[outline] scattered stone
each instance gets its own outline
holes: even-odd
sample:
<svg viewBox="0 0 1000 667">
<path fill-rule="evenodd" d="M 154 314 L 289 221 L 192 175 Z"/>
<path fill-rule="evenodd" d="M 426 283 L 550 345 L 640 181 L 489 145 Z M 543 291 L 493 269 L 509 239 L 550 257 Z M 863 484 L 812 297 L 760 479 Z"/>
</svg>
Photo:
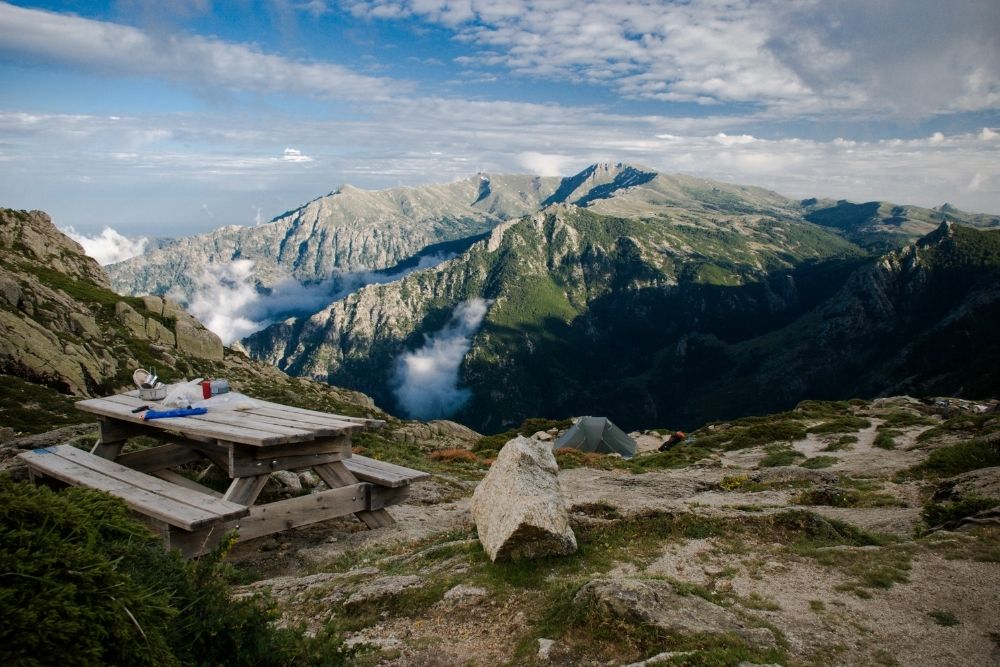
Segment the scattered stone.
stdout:
<svg viewBox="0 0 1000 667">
<path fill-rule="evenodd" d="M 651 657 L 645 660 L 627 665 L 624 667 L 650 667 L 673 660 L 674 658 L 686 656 L 694 654 L 694 651 L 674 651 L 670 652 L 664 652 Z"/>
<path fill-rule="evenodd" d="M 123 301 L 118 301 L 115 307 L 116 317 L 120 323 L 122 323 L 131 334 L 137 338 L 145 340 L 147 338 L 146 333 L 146 319 L 128 304 Z"/>
<path fill-rule="evenodd" d="M 0 276 L 0 295 L 11 307 L 18 308 L 21 302 L 22 296 L 22 291 L 17 281 L 12 278 L 5 276 Z"/>
<path fill-rule="evenodd" d="M 474 492 L 471 508 L 479 539 L 491 560 L 518 560 L 574 553 L 577 547 L 575 536 L 569 524 L 569 514 L 559 486 L 558 469 L 553 452 L 547 444 L 519 436 L 504 445 L 490 471 Z"/>
<path fill-rule="evenodd" d="M 167 346 L 174 347 L 176 343 L 175 335 L 169 329 L 154 318 L 147 318 L 146 323 L 146 336 L 151 341 L 160 343 Z"/>
<path fill-rule="evenodd" d="M 82 337 L 97 337 L 101 336 L 101 331 L 94 317 L 81 313 L 71 313 L 69 317 L 73 332 Z"/>
<path fill-rule="evenodd" d="M 298 474 L 298 476 L 302 487 L 311 489 L 316 487 L 319 485 L 320 481 L 319 477 L 313 472 L 308 470 Z"/>
<path fill-rule="evenodd" d="M 552 435 L 545 431 L 538 431 L 531 436 L 532 439 L 545 442 L 548 442 L 552 440 Z"/>
<path fill-rule="evenodd" d="M 303 487 L 298 475 L 292 471 L 284 470 L 271 472 L 271 478 L 279 483 L 284 489 L 294 491 L 301 491 Z"/>
<path fill-rule="evenodd" d="M 344 605 L 347 610 L 389 599 L 397 596 L 409 589 L 423 587 L 424 581 L 421 577 L 414 575 L 407 575 L 403 576 L 391 576 L 383 577 L 361 587 L 348 598 Z"/>
<path fill-rule="evenodd" d="M 443 599 L 448 600 L 457 600 L 466 601 L 472 599 L 481 599 L 489 593 L 484 588 L 471 586 L 460 584 L 450 589 L 443 595 Z"/>
<path fill-rule="evenodd" d="M 164 302 L 161 297 L 153 295 L 146 295 L 141 297 L 145 308 L 149 311 L 157 315 L 163 315 Z"/>
<path fill-rule="evenodd" d="M 556 641 L 545 638 L 539 638 L 538 641 L 539 648 L 538 649 L 537 656 L 539 660 L 548 661 L 550 658 L 551 651 Z"/>
</svg>

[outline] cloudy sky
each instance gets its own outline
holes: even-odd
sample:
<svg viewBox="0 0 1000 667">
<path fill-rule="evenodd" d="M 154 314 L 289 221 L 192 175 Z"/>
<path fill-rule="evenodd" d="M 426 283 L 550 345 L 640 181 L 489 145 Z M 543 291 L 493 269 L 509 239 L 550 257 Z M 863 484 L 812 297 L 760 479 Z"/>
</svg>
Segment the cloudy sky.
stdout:
<svg viewBox="0 0 1000 667">
<path fill-rule="evenodd" d="M 611 160 L 766 187 L 794 197 L 819 196 L 937 206 L 946 201 L 968 210 L 1000 213 L 1000 3 L 995 0 L 306 0 L 122 0 L 115 2 L 0 2 L 0 206 L 47 210 L 59 225 L 95 234 L 108 225 L 128 235 L 168 236 L 267 220 L 346 183 L 372 188 L 446 181 L 484 171 L 570 175 L 594 161 Z"/>
</svg>

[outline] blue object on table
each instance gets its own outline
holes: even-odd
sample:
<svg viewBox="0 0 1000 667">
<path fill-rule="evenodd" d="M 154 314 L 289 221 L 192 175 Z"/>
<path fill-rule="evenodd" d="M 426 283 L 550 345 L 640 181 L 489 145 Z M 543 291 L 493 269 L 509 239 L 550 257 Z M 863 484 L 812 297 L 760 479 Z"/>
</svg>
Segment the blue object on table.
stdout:
<svg viewBox="0 0 1000 667">
<path fill-rule="evenodd" d="M 201 407 L 197 408 L 191 408 L 160 411 L 149 410 L 144 413 L 141 418 L 145 420 L 164 418 L 168 418 L 181 417 L 206 414 L 208 408 Z"/>
</svg>

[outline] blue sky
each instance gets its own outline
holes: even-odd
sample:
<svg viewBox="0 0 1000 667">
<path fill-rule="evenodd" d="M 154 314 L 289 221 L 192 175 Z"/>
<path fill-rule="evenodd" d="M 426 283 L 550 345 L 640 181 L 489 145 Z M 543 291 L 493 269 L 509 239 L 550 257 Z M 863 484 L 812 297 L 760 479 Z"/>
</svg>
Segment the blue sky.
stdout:
<svg viewBox="0 0 1000 667">
<path fill-rule="evenodd" d="M 947 201 L 971 211 L 1000 212 L 1000 4 L 993 0 L 713 0 L 678 2 L 659 0 L 342 0 L 124 1 L 0 3 L 0 206 L 44 209 L 61 225 L 92 235 L 108 225 L 128 235 L 171 236 L 266 220 L 348 183 L 367 189 L 445 181 L 484 171 L 570 175 L 594 161 L 612 160 L 770 188 L 793 197 L 820 196 L 935 206 Z"/>
</svg>

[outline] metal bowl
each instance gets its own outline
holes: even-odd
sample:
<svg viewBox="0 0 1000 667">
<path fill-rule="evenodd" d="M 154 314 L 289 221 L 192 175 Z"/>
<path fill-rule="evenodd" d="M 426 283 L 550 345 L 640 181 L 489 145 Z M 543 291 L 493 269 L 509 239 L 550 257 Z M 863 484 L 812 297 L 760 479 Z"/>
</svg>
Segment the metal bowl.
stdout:
<svg viewBox="0 0 1000 667">
<path fill-rule="evenodd" d="M 150 388 L 140 388 L 139 392 L 141 400 L 148 400 L 155 401 L 164 399 L 167 392 L 166 386 L 161 386 Z"/>
</svg>

